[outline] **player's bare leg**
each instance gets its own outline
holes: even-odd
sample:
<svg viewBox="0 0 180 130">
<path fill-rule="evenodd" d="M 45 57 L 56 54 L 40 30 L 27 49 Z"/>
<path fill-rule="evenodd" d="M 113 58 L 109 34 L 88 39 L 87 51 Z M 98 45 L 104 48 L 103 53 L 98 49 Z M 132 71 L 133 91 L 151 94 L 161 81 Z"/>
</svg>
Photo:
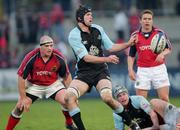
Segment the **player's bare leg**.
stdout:
<svg viewBox="0 0 180 130">
<path fill-rule="evenodd" d="M 19 122 L 22 116 L 22 114 L 24 110 L 24 107 L 22 110 L 19 108 L 18 107 L 18 102 L 15 107 L 12 111 L 10 116 L 9 117 L 8 124 L 7 122 L 6 130 L 13 130 Z M 32 100 L 29 98 L 28 97 L 27 104 L 28 105 L 30 106 L 32 104 Z"/>
<path fill-rule="evenodd" d="M 136 88 L 136 95 L 139 95 L 144 97 L 147 98 L 148 94 L 148 90 L 145 90 Z"/>
<path fill-rule="evenodd" d="M 73 120 L 76 125 L 78 129 L 79 130 L 85 130 L 85 127 L 83 122 L 81 118 L 81 114 L 80 109 L 77 102 L 78 98 L 86 92 L 87 92 L 87 91 L 89 87 L 86 83 L 79 80 L 73 80 L 68 88 L 67 93 L 65 97 L 65 100 L 70 114 L 73 119 Z"/>
<path fill-rule="evenodd" d="M 165 109 L 167 105 L 167 102 L 164 101 L 160 99 L 152 99 L 150 102 L 154 110 L 162 117 L 164 117 L 165 113 Z"/>
<path fill-rule="evenodd" d="M 167 124 L 171 127 L 170 128 L 175 130 L 180 121 L 180 108 L 177 108 L 173 105 L 160 99 L 152 99 L 150 102 L 154 110 L 161 115 L 164 119 L 166 124 Z"/>
<path fill-rule="evenodd" d="M 73 121 L 70 115 L 69 116 L 69 112 L 67 108 L 66 110 L 67 107 L 65 103 L 64 97 L 65 97 L 66 90 L 64 89 L 60 90 L 57 94 L 56 93 L 55 100 L 61 104 L 62 106 L 62 112 L 66 120 L 65 122 L 66 126 L 67 129 L 72 130 L 77 130 L 77 128 L 73 125 Z"/>
<path fill-rule="evenodd" d="M 157 91 L 159 98 L 167 102 L 169 102 L 169 87 L 165 86 L 166 87 L 162 87 L 158 89 L 157 90 Z"/>
</svg>

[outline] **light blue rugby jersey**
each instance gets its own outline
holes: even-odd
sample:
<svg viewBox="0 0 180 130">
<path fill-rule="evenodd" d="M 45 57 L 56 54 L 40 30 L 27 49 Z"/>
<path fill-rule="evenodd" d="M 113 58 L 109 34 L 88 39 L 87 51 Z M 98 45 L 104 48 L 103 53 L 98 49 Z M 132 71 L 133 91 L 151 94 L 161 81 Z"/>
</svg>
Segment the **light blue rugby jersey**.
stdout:
<svg viewBox="0 0 180 130">
<path fill-rule="evenodd" d="M 77 59 L 77 61 L 78 61 L 86 55 L 88 54 L 88 52 L 84 45 L 83 45 L 81 37 L 81 32 L 78 27 L 76 27 L 72 30 L 71 31 L 69 35 L 68 40 L 68 41 L 70 45 L 74 52 Z M 100 32 L 101 33 L 102 43 L 105 49 L 108 50 L 111 48 L 112 48 L 113 43 L 107 35 L 102 27 L 98 25 L 94 24 L 92 24 L 91 27 L 93 27 L 97 28 Z"/>
<path fill-rule="evenodd" d="M 132 102 L 131 102 L 134 108 L 139 109 L 141 108 L 143 110 L 148 114 L 152 109 L 149 102 L 142 96 L 130 96 L 130 98 Z M 113 113 L 114 125 L 116 129 L 120 130 L 124 130 L 125 126 L 123 122 L 122 123 L 122 118 L 118 115 L 115 113 Z"/>
</svg>

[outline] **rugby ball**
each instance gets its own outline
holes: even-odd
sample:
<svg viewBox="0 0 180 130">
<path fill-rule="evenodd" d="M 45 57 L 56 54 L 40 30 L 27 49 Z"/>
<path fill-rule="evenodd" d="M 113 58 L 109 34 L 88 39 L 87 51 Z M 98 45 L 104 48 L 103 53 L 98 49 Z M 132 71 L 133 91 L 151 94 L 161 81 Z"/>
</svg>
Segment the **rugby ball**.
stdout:
<svg viewBox="0 0 180 130">
<path fill-rule="evenodd" d="M 151 42 L 151 43 L 150 47 L 153 52 L 157 54 L 159 54 L 165 49 L 166 45 L 166 38 L 164 34 L 165 33 L 160 32 L 156 34 L 155 34 L 152 39 Z"/>
</svg>

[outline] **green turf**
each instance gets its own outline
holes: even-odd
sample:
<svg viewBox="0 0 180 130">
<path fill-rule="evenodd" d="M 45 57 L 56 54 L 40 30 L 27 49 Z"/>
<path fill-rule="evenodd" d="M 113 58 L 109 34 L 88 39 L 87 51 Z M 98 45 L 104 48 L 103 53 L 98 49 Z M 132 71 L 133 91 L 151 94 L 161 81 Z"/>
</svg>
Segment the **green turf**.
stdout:
<svg viewBox="0 0 180 130">
<path fill-rule="evenodd" d="M 56 102 L 52 101 L 36 101 L 31 107 L 30 112 L 24 114 L 22 119 L 18 126 L 17 126 L 15 130 L 66 130 L 64 126 L 64 118 L 61 111 L 59 106 Z M 82 118 L 84 122 L 87 129 L 88 130 L 114 130 L 113 120 L 112 115 L 112 110 L 107 106 L 100 100 L 96 99 L 82 99 L 84 100 L 80 100 L 80 106 L 82 114 Z M 16 102 L 0 102 L 0 130 L 5 130 L 5 124 L 7 123 L 7 119 L 10 112 L 14 106 Z M 171 99 L 171 102 L 179 107 L 180 105 L 179 98 L 175 98 L 177 99 Z"/>
</svg>

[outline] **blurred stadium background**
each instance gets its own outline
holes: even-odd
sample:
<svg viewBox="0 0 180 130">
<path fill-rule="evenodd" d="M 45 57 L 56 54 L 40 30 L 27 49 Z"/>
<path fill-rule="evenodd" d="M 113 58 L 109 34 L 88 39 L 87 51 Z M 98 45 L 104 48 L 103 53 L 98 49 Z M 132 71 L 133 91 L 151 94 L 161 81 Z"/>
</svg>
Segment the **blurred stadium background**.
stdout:
<svg viewBox="0 0 180 130">
<path fill-rule="evenodd" d="M 75 11 L 80 3 L 88 5 L 93 8 L 94 23 L 99 24 L 102 26 L 112 40 L 120 43 L 128 40 L 130 34 L 133 30 L 138 28 L 138 12 L 144 9 L 152 9 L 155 14 L 154 20 L 155 24 L 160 27 L 168 34 L 173 46 L 173 53 L 167 57 L 167 64 L 169 76 L 171 84 L 170 89 L 170 93 L 171 101 L 180 107 L 179 101 L 180 95 L 180 27 L 180 0 L 103 0 L 0 0 L 0 127 L 2 122 L 4 126 L 6 121 L 5 119 L 11 110 L 15 103 L 10 101 L 16 101 L 18 98 L 17 83 L 17 77 L 16 75 L 17 69 L 24 55 L 34 48 L 38 46 L 39 37 L 44 34 L 50 34 L 55 40 L 57 48 L 66 56 L 72 74 L 74 74 L 74 56 L 67 42 L 67 38 L 69 31 L 76 25 L 75 16 Z M 116 65 L 109 64 L 113 83 L 114 84 L 120 83 L 128 87 L 130 93 L 134 94 L 133 82 L 129 80 L 127 72 L 126 54 L 126 50 L 117 54 L 120 58 L 120 63 Z M 99 97 L 94 88 L 91 93 L 85 95 L 81 98 L 97 98 Z M 101 110 L 107 110 L 108 118 L 106 121 L 112 120 L 110 109 L 104 105 Z M 156 96 L 155 90 L 152 90 L 150 94 L 151 98 Z M 86 104 L 83 107 L 84 102 L 82 103 L 82 111 L 86 111 L 82 114 L 85 114 L 87 110 L 83 108 L 88 105 Z M 26 117 L 24 124 L 28 127 L 29 121 Z M 31 115 L 32 121 L 34 117 L 38 112 Z M 94 101 L 89 101 L 90 105 L 94 105 Z M 19 129 L 25 128 L 24 126 L 20 126 Z M 113 127 L 112 121 L 109 127 Z M 91 127 L 96 128 L 98 124 Z M 105 114 L 99 117 L 106 117 Z M 40 106 L 38 106 L 36 110 L 38 111 Z M 101 113 L 101 111 L 96 111 L 96 113 Z M 26 128 L 31 130 L 36 128 Z M 48 117 L 44 117 L 44 119 L 48 119 Z M 37 127 L 40 124 L 36 124 Z M 98 127 L 97 130 L 101 130 Z"/>
</svg>

